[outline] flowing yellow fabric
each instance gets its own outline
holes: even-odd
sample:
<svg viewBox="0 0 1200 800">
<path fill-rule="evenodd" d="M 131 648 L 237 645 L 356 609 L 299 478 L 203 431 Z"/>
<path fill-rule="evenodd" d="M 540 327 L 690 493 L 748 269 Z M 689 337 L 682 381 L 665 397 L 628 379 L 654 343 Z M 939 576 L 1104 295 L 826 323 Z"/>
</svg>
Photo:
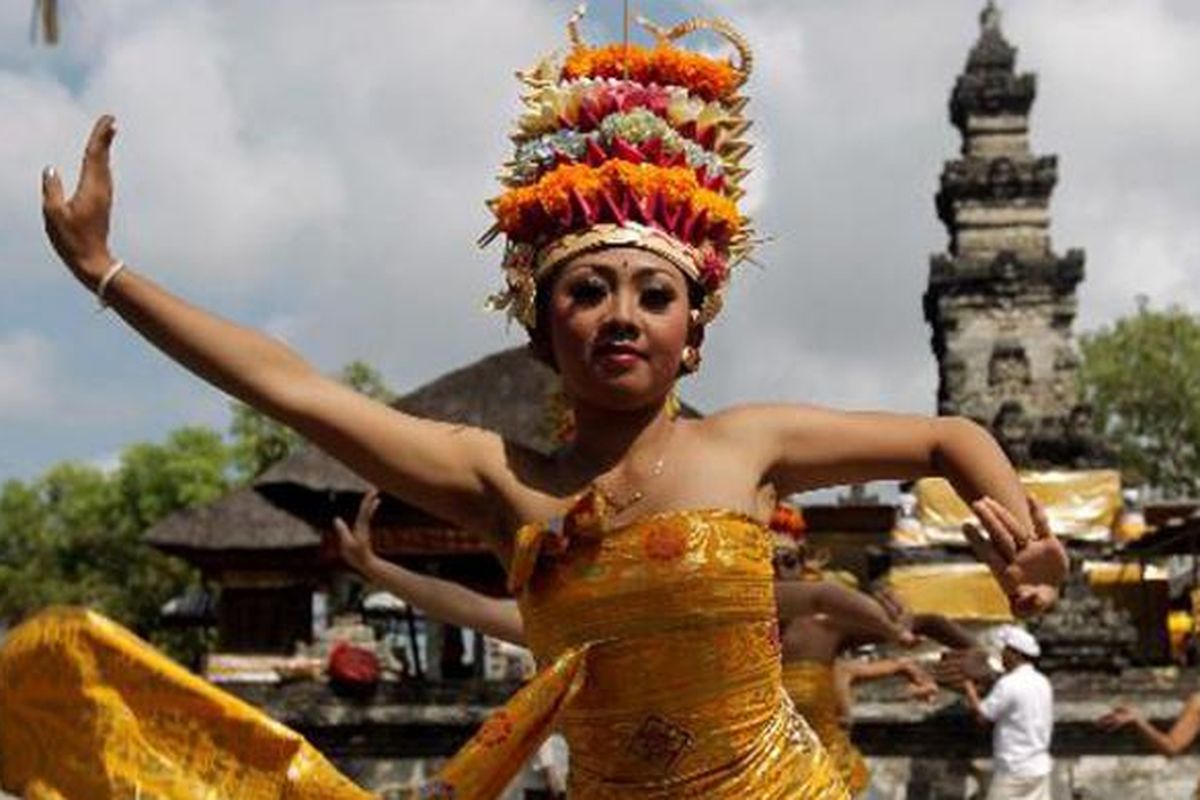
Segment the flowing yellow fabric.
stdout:
<svg viewBox="0 0 1200 800">
<path fill-rule="evenodd" d="M 570 794 L 572 800 L 676 798 L 830 800 L 848 798 L 834 767 L 810 729 L 795 712 L 782 689 L 769 535 L 757 521 L 721 510 L 663 513 L 605 532 L 587 508 L 560 525 L 527 526 L 518 533 L 510 574 L 525 622 L 528 641 L 544 670 L 524 692 L 496 714 L 425 792 L 429 797 L 477 800 L 494 796 L 480 789 L 496 785 L 481 775 L 508 776 L 554 726 L 561 729 L 571 749 Z M 528 717 L 537 719 L 537 736 L 527 727 L 520 731 L 521 742 L 504 750 L 504 735 Z"/>
<path fill-rule="evenodd" d="M 0 785 L 31 800 L 126 800 L 131 797 L 161 800 L 205 800 L 228 797 L 243 800 L 363 800 L 372 796 L 345 778 L 298 734 L 187 671 L 126 630 L 95 612 L 76 608 L 52 608 L 13 629 L 0 649 Z"/>
<path fill-rule="evenodd" d="M 809 660 L 797 660 L 783 663 L 783 680 L 785 688 L 799 712 L 813 729 L 838 770 L 851 795 L 856 795 L 865 790 L 869 782 L 869 770 L 864 758 L 851 741 L 842 720 L 838 704 L 833 665 Z"/>
</svg>

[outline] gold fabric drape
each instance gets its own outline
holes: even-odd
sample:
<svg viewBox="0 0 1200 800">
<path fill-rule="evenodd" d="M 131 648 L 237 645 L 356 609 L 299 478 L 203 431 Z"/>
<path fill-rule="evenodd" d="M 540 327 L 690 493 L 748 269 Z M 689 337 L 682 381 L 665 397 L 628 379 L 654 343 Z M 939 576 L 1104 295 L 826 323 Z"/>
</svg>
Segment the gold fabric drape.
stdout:
<svg viewBox="0 0 1200 800">
<path fill-rule="evenodd" d="M 1085 541 L 1104 541 L 1108 539 L 1121 506 L 1120 475 L 1115 470 L 1059 471 L 1024 471 L 1019 476 L 1025 489 L 1045 507 L 1053 533 L 1063 538 Z M 927 544 L 966 543 L 961 531 L 962 524 L 974 519 L 974 515 L 944 478 L 925 478 L 916 482 L 917 516 L 920 526 L 920 538 Z M 904 545 L 922 544 L 914 539 L 914 533 L 906 532 Z"/>
<path fill-rule="evenodd" d="M 509 579 L 517 592 L 530 645 L 544 670 L 523 693 L 490 718 L 426 791 L 428 796 L 472 800 L 491 797 L 555 725 L 561 729 L 571 749 L 570 794 L 572 800 L 676 798 L 824 800 L 847 797 L 836 770 L 805 723 L 795 713 L 782 689 L 769 535 L 760 524 L 740 514 L 721 511 L 667 512 L 606 532 L 586 510 L 571 515 L 563 527 L 526 526 L 517 535 Z"/>
<path fill-rule="evenodd" d="M 242 800 L 364 800 L 372 796 L 344 777 L 299 735 L 240 700 L 198 678 L 126 630 L 95 612 L 77 608 L 52 608 L 11 630 L 0 651 L 0 785 L 31 800 L 92 800 L 238 798 Z"/>
<path fill-rule="evenodd" d="M 834 665 L 808 660 L 784 662 L 782 675 L 785 688 L 799 712 L 813 729 L 838 770 L 851 795 L 858 795 L 868 787 L 870 775 L 865 759 L 852 742 L 841 717 L 837 696 Z"/>
</svg>

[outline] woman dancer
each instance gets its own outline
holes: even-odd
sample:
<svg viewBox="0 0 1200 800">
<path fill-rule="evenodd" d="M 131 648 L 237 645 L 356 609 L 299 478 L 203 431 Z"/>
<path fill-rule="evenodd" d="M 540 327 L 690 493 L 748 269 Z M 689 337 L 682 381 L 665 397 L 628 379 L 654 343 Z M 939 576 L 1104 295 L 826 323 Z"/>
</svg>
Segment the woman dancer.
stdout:
<svg viewBox="0 0 1200 800">
<path fill-rule="evenodd" d="M 910 660 L 891 660 L 873 665 L 839 661 L 840 654 L 851 644 L 880 640 L 878 633 L 845 616 L 813 613 L 780 620 L 784 685 L 798 711 L 813 729 L 837 768 L 844 784 L 852 796 L 862 792 L 870 780 L 866 762 L 849 737 L 852 697 L 850 685 L 856 680 L 867 680 L 900 675 L 907 677 L 916 695 L 936 694 L 936 684 Z M 808 557 L 807 548 L 799 539 L 803 533 L 802 518 L 796 509 L 782 504 L 772 517 L 771 526 L 774 533 L 773 568 L 780 586 L 803 585 L 822 580 L 822 572 Z M 883 606 L 871 600 L 885 619 L 890 619 Z"/>
<path fill-rule="evenodd" d="M 1061 544 L 1034 532 L 1015 473 L 992 438 L 972 422 L 780 405 L 736 407 L 697 421 L 672 420 L 665 408 L 678 376 L 698 370 L 705 327 L 718 314 L 731 266 L 746 255 L 753 237 L 740 212 L 745 100 L 736 93 L 750 73 L 749 49 L 724 23 L 694 22 L 655 32 L 657 47 L 589 47 L 579 38 L 573 19 L 571 51 L 524 73 L 529 110 L 518 122 L 518 155 L 505 174 L 506 192 L 493 203 L 497 233 L 508 237 L 503 266 L 508 288 L 495 301 L 529 329 L 533 348 L 558 371 L 576 419 L 573 445 L 548 456 L 528 451 L 490 432 L 418 419 L 371 401 L 324 377 L 284 345 L 188 304 L 111 255 L 107 241 L 113 183 L 108 161 L 116 125 L 105 115 L 92 131 L 77 192 L 68 200 L 55 170 L 44 174 L 44 210 L 49 240 L 75 276 L 153 345 L 209 382 L 297 430 L 378 487 L 484 539 L 506 565 L 542 675 L 490 720 L 429 789 L 432 796 L 493 797 L 552 726 L 561 724 L 573 756 L 571 792 L 576 797 L 842 797 L 844 790 L 808 731 L 783 702 L 768 535 L 752 515 L 760 488 L 771 483 L 783 495 L 838 483 L 944 475 L 973 506 L 988 534 L 970 528 L 971 541 L 1021 615 L 1036 612 L 1051 603 L 1066 566 Z M 742 57 L 736 64 L 681 49 L 674 40 L 705 24 L 731 39 Z"/>
</svg>

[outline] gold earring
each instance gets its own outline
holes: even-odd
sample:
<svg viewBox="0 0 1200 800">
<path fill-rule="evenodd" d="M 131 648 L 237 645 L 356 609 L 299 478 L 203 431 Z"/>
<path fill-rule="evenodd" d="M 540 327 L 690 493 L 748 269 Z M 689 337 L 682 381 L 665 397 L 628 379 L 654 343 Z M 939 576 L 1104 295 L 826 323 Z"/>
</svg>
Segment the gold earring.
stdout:
<svg viewBox="0 0 1200 800">
<path fill-rule="evenodd" d="M 683 348 L 681 362 L 686 373 L 695 373 L 699 369 L 702 359 L 699 349 L 691 345 L 687 345 Z"/>
<path fill-rule="evenodd" d="M 546 402 L 543 413 L 543 430 L 553 442 L 560 446 L 570 443 L 575 438 L 575 419 L 573 407 L 565 392 L 561 387 L 561 378 L 558 386 L 551 391 L 546 398 Z"/>
</svg>

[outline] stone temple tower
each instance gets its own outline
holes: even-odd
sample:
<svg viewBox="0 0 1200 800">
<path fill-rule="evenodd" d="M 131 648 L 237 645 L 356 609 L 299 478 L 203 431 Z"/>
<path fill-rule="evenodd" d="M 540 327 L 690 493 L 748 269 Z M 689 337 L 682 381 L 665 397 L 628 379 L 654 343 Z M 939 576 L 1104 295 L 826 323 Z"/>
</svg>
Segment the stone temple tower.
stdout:
<svg viewBox="0 0 1200 800">
<path fill-rule="evenodd" d="M 1081 466 L 1080 437 L 1090 425 L 1087 409 L 1078 406 L 1076 379 L 1079 358 L 1071 329 L 1077 306 L 1075 291 L 1084 275 L 1084 252 L 1075 248 L 1060 256 L 1051 246 L 1049 201 L 1057 178 L 1057 157 L 1030 152 L 1028 115 L 1036 94 L 1036 75 L 1015 72 L 1016 50 L 1001 33 L 999 9 L 989 0 L 980 16 L 981 31 L 950 97 L 950 119 L 962 136 L 961 156 L 945 163 L 936 200 L 937 213 L 950 234 L 947 251 L 933 255 L 923 311 L 932 329 L 932 345 L 939 364 L 938 413 L 968 416 L 990 428 L 1018 466 Z"/>
</svg>

